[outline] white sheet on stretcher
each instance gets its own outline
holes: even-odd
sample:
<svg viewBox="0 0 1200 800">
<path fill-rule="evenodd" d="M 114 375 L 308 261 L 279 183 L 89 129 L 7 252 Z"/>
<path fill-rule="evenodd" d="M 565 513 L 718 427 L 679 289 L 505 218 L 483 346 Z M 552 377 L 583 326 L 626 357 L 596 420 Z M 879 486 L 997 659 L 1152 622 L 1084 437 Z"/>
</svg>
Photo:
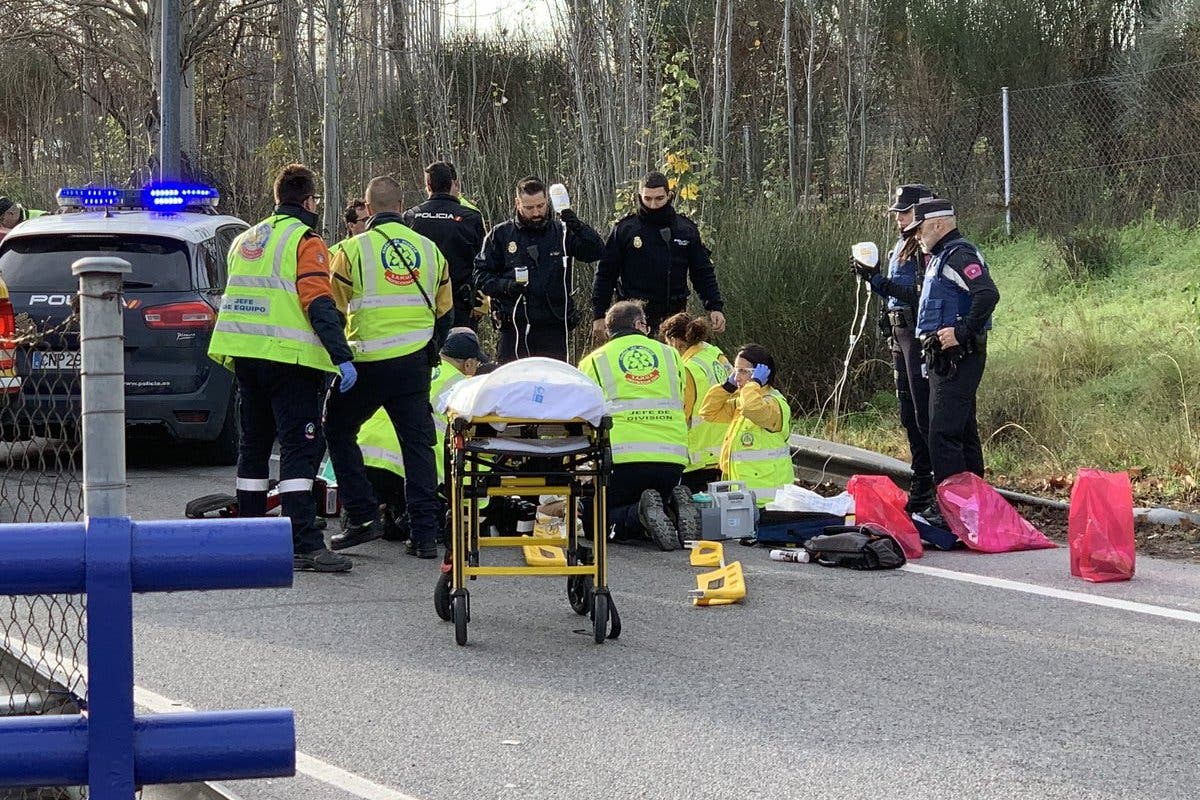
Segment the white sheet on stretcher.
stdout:
<svg viewBox="0 0 1200 800">
<path fill-rule="evenodd" d="M 521 359 L 499 367 L 492 373 L 468 379 L 457 384 L 439 402 L 439 412 L 450 412 L 467 419 L 490 416 L 515 419 L 552 420 L 581 419 L 598 426 L 605 412 L 604 396 L 599 386 L 575 367 L 557 360 L 536 357 Z"/>
</svg>

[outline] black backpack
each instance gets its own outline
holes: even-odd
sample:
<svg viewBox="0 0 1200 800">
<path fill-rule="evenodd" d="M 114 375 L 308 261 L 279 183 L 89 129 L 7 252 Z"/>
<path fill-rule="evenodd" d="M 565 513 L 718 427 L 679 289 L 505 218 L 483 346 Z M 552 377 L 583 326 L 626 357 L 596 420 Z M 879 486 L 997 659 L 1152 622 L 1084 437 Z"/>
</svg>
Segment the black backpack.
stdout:
<svg viewBox="0 0 1200 800">
<path fill-rule="evenodd" d="M 895 569 L 904 565 L 906 560 L 899 543 L 881 527 L 869 524 L 858 526 L 835 526 L 825 528 L 824 533 L 807 541 L 804 546 L 809 553 L 813 562 L 830 567 L 846 567 L 859 570 Z"/>
</svg>

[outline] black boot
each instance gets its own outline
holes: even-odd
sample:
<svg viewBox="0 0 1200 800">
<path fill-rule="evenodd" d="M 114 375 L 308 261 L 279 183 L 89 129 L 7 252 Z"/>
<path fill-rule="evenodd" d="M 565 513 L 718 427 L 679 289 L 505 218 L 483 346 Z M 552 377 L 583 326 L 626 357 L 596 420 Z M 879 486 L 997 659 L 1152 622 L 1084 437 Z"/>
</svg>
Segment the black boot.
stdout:
<svg viewBox="0 0 1200 800">
<path fill-rule="evenodd" d="M 378 519 L 372 519 L 365 522 L 356 524 L 347 522 L 342 533 L 333 535 L 330 540 L 330 549 L 336 551 L 342 550 L 369 542 L 381 537 L 384 532 L 383 526 Z"/>
<path fill-rule="evenodd" d="M 942 530 L 949 531 L 950 527 L 943 516 L 937 503 L 933 502 L 924 509 L 917 513 L 931 526 Z"/>
<path fill-rule="evenodd" d="M 914 474 L 911 480 L 909 498 L 905 507 L 906 514 L 914 514 L 928 508 L 935 500 L 935 484 L 932 474 Z"/>
</svg>

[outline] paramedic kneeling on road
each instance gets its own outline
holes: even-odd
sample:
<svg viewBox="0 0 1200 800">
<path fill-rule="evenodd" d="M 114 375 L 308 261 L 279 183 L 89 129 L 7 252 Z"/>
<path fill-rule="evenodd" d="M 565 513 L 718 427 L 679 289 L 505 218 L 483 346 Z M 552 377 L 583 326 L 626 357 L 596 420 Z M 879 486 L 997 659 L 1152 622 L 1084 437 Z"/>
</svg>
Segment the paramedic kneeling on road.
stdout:
<svg viewBox="0 0 1200 800">
<path fill-rule="evenodd" d="M 683 368 L 676 350 L 650 338 L 644 309 L 639 302 L 621 301 L 609 308 L 606 315 L 608 342 L 582 359 L 578 369 L 601 385 L 612 422 L 611 439 L 613 470 L 607 493 L 607 518 L 613 540 L 648 537 L 663 550 L 674 550 L 679 544 L 678 533 L 665 511 L 665 502 L 676 485 L 688 460 L 686 419 L 683 410 Z M 585 500 L 583 519 L 590 522 L 590 508 Z"/>
<path fill-rule="evenodd" d="M 729 360 L 719 348 L 708 341 L 711 334 L 710 322 L 703 317 L 692 318 L 684 311 L 663 320 L 659 330 L 664 341 L 680 352 L 685 367 L 684 409 L 689 428 L 688 437 L 689 462 L 683 474 L 682 483 L 693 492 L 705 491 L 708 483 L 721 480 L 720 454 L 727 425 L 707 421 L 700 415 L 700 404 L 708 390 L 723 383 L 733 371 Z"/>
<path fill-rule="evenodd" d="M 761 508 L 773 500 L 777 489 L 795 482 L 788 444 L 791 419 L 790 408 L 784 396 L 773 387 L 776 379 L 775 359 L 759 344 L 746 344 L 737 354 L 732 375 L 723 383 L 710 389 L 701 404 L 700 413 L 709 422 L 729 423 L 721 451 L 720 462 L 723 474 L 729 480 L 742 482 L 756 494 L 757 503 Z"/>
</svg>

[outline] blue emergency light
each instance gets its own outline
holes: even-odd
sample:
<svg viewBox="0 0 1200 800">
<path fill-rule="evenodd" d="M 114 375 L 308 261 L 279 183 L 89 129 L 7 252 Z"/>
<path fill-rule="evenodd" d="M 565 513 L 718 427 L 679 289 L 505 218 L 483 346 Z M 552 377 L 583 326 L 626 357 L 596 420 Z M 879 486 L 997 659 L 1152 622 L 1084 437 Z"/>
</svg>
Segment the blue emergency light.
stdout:
<svg viewBox="0 0 1200 800">
<path fill-rule="evenodd" d="M 108 187 L 62 187 L 55 195 L 59 207 L 90 210 L 103 209 L 131 209 L 159 211 L 166 213 L 194 208 L 213 209 L 219 203 L 219 193 L 214 187 L 196 184 L 168 183 L 152 183 L 139 190 L 131 190 Z"/>
</svg>

